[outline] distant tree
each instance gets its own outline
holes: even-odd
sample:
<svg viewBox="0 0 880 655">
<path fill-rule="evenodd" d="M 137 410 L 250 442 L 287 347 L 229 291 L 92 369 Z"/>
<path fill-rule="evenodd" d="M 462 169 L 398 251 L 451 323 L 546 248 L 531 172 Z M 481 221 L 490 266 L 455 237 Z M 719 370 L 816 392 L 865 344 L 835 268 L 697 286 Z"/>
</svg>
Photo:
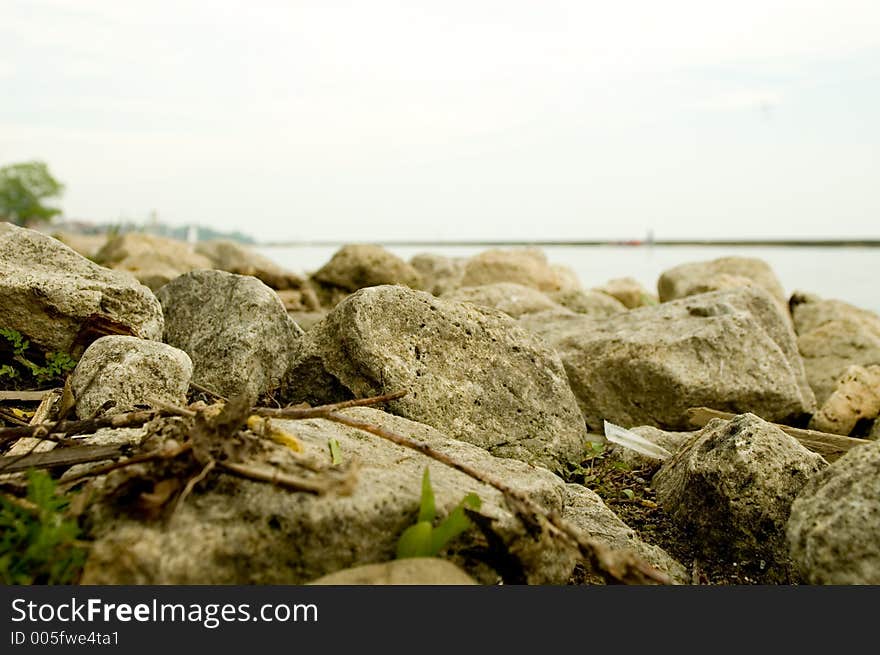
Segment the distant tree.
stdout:
<svg viewBox="0 0 880 655">
<path fill-rule="evenodd" d="M 5 220 L 18 225 L 26 225 L 35 221 L 48 220 L 60 213 L 60 209 L 43 205 L 42 200 L 58 196 L 63 192 L 64 186 L 51 175 L 45 163 L 37 161 L 32 161 L 10 165 L 0 168 L 0 220 Z"/>
</svg>

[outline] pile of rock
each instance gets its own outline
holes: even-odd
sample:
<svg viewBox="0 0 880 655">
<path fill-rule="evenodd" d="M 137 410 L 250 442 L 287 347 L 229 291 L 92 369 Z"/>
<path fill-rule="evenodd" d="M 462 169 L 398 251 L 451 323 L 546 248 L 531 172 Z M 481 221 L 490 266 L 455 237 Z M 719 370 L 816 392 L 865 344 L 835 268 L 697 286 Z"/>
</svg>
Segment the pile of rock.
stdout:
<svg viewBox="0 0 880 655">
<path fill-rule="evenodd" d="M 592 491 L 565 479 L 585 458 L 588 442 L 602 442 L 604 421 L 631 429 L 671 451 L 671 458 L 649 462 L 658 501 L 703 553 L 759 563 L 767 582 L 880 582 L 879 444 L 847 439 L 845 435 L 868 436 L 880 410 L 880 317 L 838 302 L 797 294 L 789 302 L 767 263 L 738 257 L 682 266 L 661 275 L 656 297 L 629 278 L 614 279 L 585 289 L 572 273 L 535 250 L 490 250 L 463 261 L 422 254 L 407 262 L 377 246 L 346 246 L 309 277 L 293 274 L 235 244 L 169 245 L 141 235 L 113 239 L 98 254 L 99 266 L 43 234 L 0 224 L 0 326 L 18 330 L 43 350 L 84 351 L 70 381 L 79 417 L 87 418 L 149 406 L 182 405 L 192 384 L 204 392 L 287 403 L 325 404 L 404 390 L 408 394 L 379 408 L 346 409 L 349 418 L 411 437 L 501 481 L 610 548 L 629 548 L 675 581 L 688 582 L 685 564 L 637 536 Z M 498 490 L 417 453 L 353 428 L 317 419 L 273 424 L 296 438 L 303 453 L 275 443 L 265 455 L 272 463 L 329 462 L 332 440 L 345 461 L 361 463 L 356 487 L 351 496 L 297 492 L 221 473 L 196 488 L 167 525 L 120 509 L 113 474 L 103 477 L 87 523 L 94 542 L 84 577 L 89 583 L 305 583 L 346 569 L 393 560 L 396 540 L 417 515 L 422 473 L 429 466 L 440 513 L 449 512 L 468 490 L 480 495 L 485 522 L 449 546 L 444 555 L 471 576 L 429 560 L 404 566 L 386 565 L 323 580 L 417 581 L 452 582 L 559 584 L 569 581 L 579 559 L 572 545 L 524 529 Z M 773 422 L 835 433 L 850 451 L 831 465 Z M 695 430 L 689 409 L 706 406 L 735 415 Z M 608 456 L 645 464 L 644 456 L 616 445 Z"/>
</svg>

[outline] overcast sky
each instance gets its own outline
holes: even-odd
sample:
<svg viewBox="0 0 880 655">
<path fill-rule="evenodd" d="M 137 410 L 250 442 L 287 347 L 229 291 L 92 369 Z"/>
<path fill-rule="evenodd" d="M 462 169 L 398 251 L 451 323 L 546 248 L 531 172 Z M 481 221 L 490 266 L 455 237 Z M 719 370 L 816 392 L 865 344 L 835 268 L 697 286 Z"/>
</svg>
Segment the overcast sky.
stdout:
<svg viewBox="0 0 880 655">
<path fill-rule="evenodd" d="M 247 232 L 260 239 L 523 239 L 640 238 L 651 228 L 658 238 L 880 236 L 880 3 L 875 0 L 752 0 L 484 1 L 194 1 L 0 0 L 0 165 L 28 159 L 43 159 L 68 189 L 61 202 L 67 218 L 144 220 L 153 209 L 168 223 L 193 222 Z"/>
</svg>

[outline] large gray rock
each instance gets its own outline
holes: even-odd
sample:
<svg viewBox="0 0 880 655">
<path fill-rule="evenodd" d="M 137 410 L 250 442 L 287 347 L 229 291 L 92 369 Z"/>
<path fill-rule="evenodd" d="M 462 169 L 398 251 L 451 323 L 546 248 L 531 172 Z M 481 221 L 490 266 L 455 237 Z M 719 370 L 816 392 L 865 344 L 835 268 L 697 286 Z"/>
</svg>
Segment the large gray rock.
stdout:
<svg viewBox="0 0 880 655">
<path fill-rule="evenodd" d="M 533 288 L 513 283 L 497 283 L 475 287 L 463 287 L 442 295 L 442 299 L 460 302 L 464 302 L 496 309 L 514 318 L 533 313 L 560 308 L 560 306 L 543 293 Z"/>
<path fill-rule="evenodd" d="M 782 286 L 772 269 L 765 261 L 756 258 L 738 257 L 725 257 L 709 261 L 688 263 L 677 266 L 662 273 L 658 281 L 659 300 L 665 302 L 709 291 L 730 289 L 741 284 L 748 286 L 749 281 L 764 289 L 782 306 L 786 306 L 787 298 Z"/>
<path fill-rule="evenodd" d="M 571 384 L 590 430 L 600 431 L 604 420 L 626 427 L 648 425 L 669 429 L 688 429 L 687 409 L 702 406 L 737 413 L 750 411 L 774 422 L 815 411 L 815 400 L 807 382 L 791 328 L 772 298 L 763 289 L 742 289 L 699 295 L 651 307 L 640 308 L 599 320 L 578 316 L 557 316 L 550 320 L 542 313 L 520 319 L 529 329 L 539 332 L 560 354 Z"/>
<path fill-rule="evenodd" d="M 493 249 L 485 251 L 471 258 L 467 261 L 461 286 L 479 286 L 503 282 L 510 282 L 534 288 L 544 292 L 553 292 L 565 289 L 565 278 L 549 264 L 542 250 L 534 248 L 522 249 Z"/>
<path fill-rule="evenodd" d="M 791 299 L 792 314 L 798 338 L 798 346 L 803 359 L 809 382 L 821 406 L 834 391 L 840 378 L 851 365 L 867 366 L 880 364 L 880 316 L 841 301 L 827 300 L 804 294 L 795 294 Z"/>
<path fill-rule="evenodd" d="M 787 527 L 791 556 L 805 581 L 812 584 L 859 585 L 880 585 L 880 443 L 872 443 L 853 449 L 809 481 L 793 503 Z"/>
<path fill-rule="evenodd" d="M 17 330 L 28 338 L 32 344 L 46 351 L 73 352 L 77 355 L 96 337 L 86 334 L 98 322 L 110 322 L 146 339 L 162 339 L 163 319 L 159 303 L 149 289 L 127 274 L 109 270 L 85 258 L 57 240 L 38 232 L 0 222 L 0 327 Z"/>
<path fill-rule="evenodd" d="M 210 240 L 197 243 L 195 247 L 195 252 L 209 259 L 213 268 L 236 274 L 256 277 L 270 287 L 277 290 L 298 289 L 302 288 L 305 283 L 305 279 L 296 273 L 286 270 L 268 258 L 237 242 L 228 240 Z"/>
<path fill-rule="evenodd" d="M 571 461 L 581 461 L 586 436 L 584 426 L 559 358 L 541 339 L 521 329 L 508 316 L 487 308 L 441 300 L 428 294 L 397 286 L 365 288 L 343 301 L 302 339 L 300 352 L 288 373 L 288 401 L 329 402 L 405 390 L 408 395 L 388 405 L 393 413 L 434 426 L 461 440 L 486 448 L 495 455 L 521 459 L 557 469 Z"/>
<path fill-rule="evenodd" d="M 428 253 L 419 253 L 411 258 L 409 263 L 419 272 L 422 278 L 423 289 L 438 296 L 458 288 L 461 284 L 467 259 L 461 258 L 454 258 Z"/>
<path fill-rule="evenodd" d="M 143 284 L 155 291 L 179 275 L 195 270 L 214 268 L 211 260 L 195 252 L 192 246 L 181 241 L 145 233 L 130 232 L 109 239 L 96 255 L 95 259 L 101 264 L 115 270 L 127 271 L 133 275 Z"/>
<path fill-rule="evenodd" d="M 354 566 L 385 562 L 394 558 L 398 537 L 417 519 L 423 471 L 429 467 L 439 520 L 472 491 L 482 499 L 480 512 L 491 521 L 491 530 L 503 546 L 501 550 L 489 546 L 481 530 L 474 528 L 450 543 L 442 554 L 485 585 L 499 581 L 557 585 L 567 582 L 577 561 L 576 553 L 564 542 L 531 536 L 511 513 L 499 492 L 419 453 L 358 430 L 317 419 L 301 421 L 273 421 L 275 426 L 296 435 L 304 449 L 300 455 L 270 442 L 268 460 L 301 478 L 305 473 L 296 463 L 306 458 L 319 465 L 330 465 L 328 439 L 337 439 L 343 462 L 360 461 L 356 484 L 350 496 L 308 494 L 218 473 L 194 491 L 169 524 L 140 522 L 128 517 L 116 485 L 123 471 L 98 482 L 88 522 L 95 540 L 81 581 L 85 584 L 299 584 Z M 494 458 L 482 449 L 445 436 L 429 427 L 370 408 L 346 410 L 348 416 L 418 439 L 529 496 L 535 502 L 556 512 L 609 547 L 631 549 L 676 580 L 684 578 L 683 568 L 663 551 L 645 544 L 588 489 L 566 484 L 550 472 L 510 459 Z"/>
<path fill-rule="evenodd" d="M 382 563 L 363 565 L 343 570 L 323 576 L 308 583 L 312 585 L 472 585 L 479 584 L 460 568 L 446 559 L 423 557 L 421 558 L 409 558 Z"/>
<path fill-rule="evenodd" d="M 693 532 L 701 549 L 708 555 L 735 558 L 751 562 L 765 561 L 770 578 L 784 581 L 789 576 L 788 551 L 785 532 L 792 502 L 810 478 L 827 465 L 820 456 L 807 450 L 799 442 L 776 427 L 751 414 L 744 414 L 727 421 L 715 419 L 665 461 L 652 480 L 660 504 L 681 526 Z"/>
<path fill-rule="evenodd" d="M 193 364 L 188 355 L 183 351 L 163 343 L 139 339 L 135 337 L 114 335 L 100 338 L 93 342 L 83 354 L 71 376 L 71 386 L 76 402 L 76 412 L 80 419 L 90 418 L 100 414 L 116 413 L 133 410 L 137 405 L 153 405 L 155 401 L 178 405 L 186 405 L 186 395 L 193 372 Z"/>
<path fill-rule="evenodd" d="M 380 246 L 367 244 L 349 244 L 339 249 L 328 262 L 311 276 L 323 304 L 327 306 L 333 306 L 346 295 L 359 289 L 381 285 L 401 285 L 416 289 L 422 287 L 422 278 L 419 272 L 405 261 Z"/>
<path fill-rule="evenodd" d="M 302 331 L 288 315 L 276 293 L 254 277 L 237 275 L 215 270 L 192 272 L 179 277 L 159 290 L 157 294 L 165 315 L 165 342 L 184 351 L 191 357 L 194 366 L 193 381 L 221 394 L 231 396 L 242 393 L 261 394 L 273 390 L 281 383 L 296 341 Z"/>
</svg>

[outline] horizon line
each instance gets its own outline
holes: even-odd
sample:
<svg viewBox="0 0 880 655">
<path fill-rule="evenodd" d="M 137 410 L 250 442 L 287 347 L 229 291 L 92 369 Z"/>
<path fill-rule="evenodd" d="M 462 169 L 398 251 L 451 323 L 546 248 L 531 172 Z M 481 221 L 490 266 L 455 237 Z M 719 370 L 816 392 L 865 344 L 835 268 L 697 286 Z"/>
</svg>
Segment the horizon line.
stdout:
<svg viewBox="0 0 880 655">
<path fill-rule="evenodd" d="M 636 247 L 669 246 L 726 246 L 749 247 L 775 246 L 796 247 L 880 247 L 880 238 L 844 238 L 792 239 L 788 238 L 770 239 L 766 238 L 754 239 L 736 239 L 604 239 L 576 240 L 548 239 L 526 240 L 483 239 L 471 240 L 382 239 L 362 240 L 316 239 L 256 241 L 254 245 L 266 247 L 320 247 L 353 244 L 388 246 L 444 247 L 527 246 L 541 247 L 552 246 L 572 247 L 593 246 L 629 246 Z"/>
</svg>

